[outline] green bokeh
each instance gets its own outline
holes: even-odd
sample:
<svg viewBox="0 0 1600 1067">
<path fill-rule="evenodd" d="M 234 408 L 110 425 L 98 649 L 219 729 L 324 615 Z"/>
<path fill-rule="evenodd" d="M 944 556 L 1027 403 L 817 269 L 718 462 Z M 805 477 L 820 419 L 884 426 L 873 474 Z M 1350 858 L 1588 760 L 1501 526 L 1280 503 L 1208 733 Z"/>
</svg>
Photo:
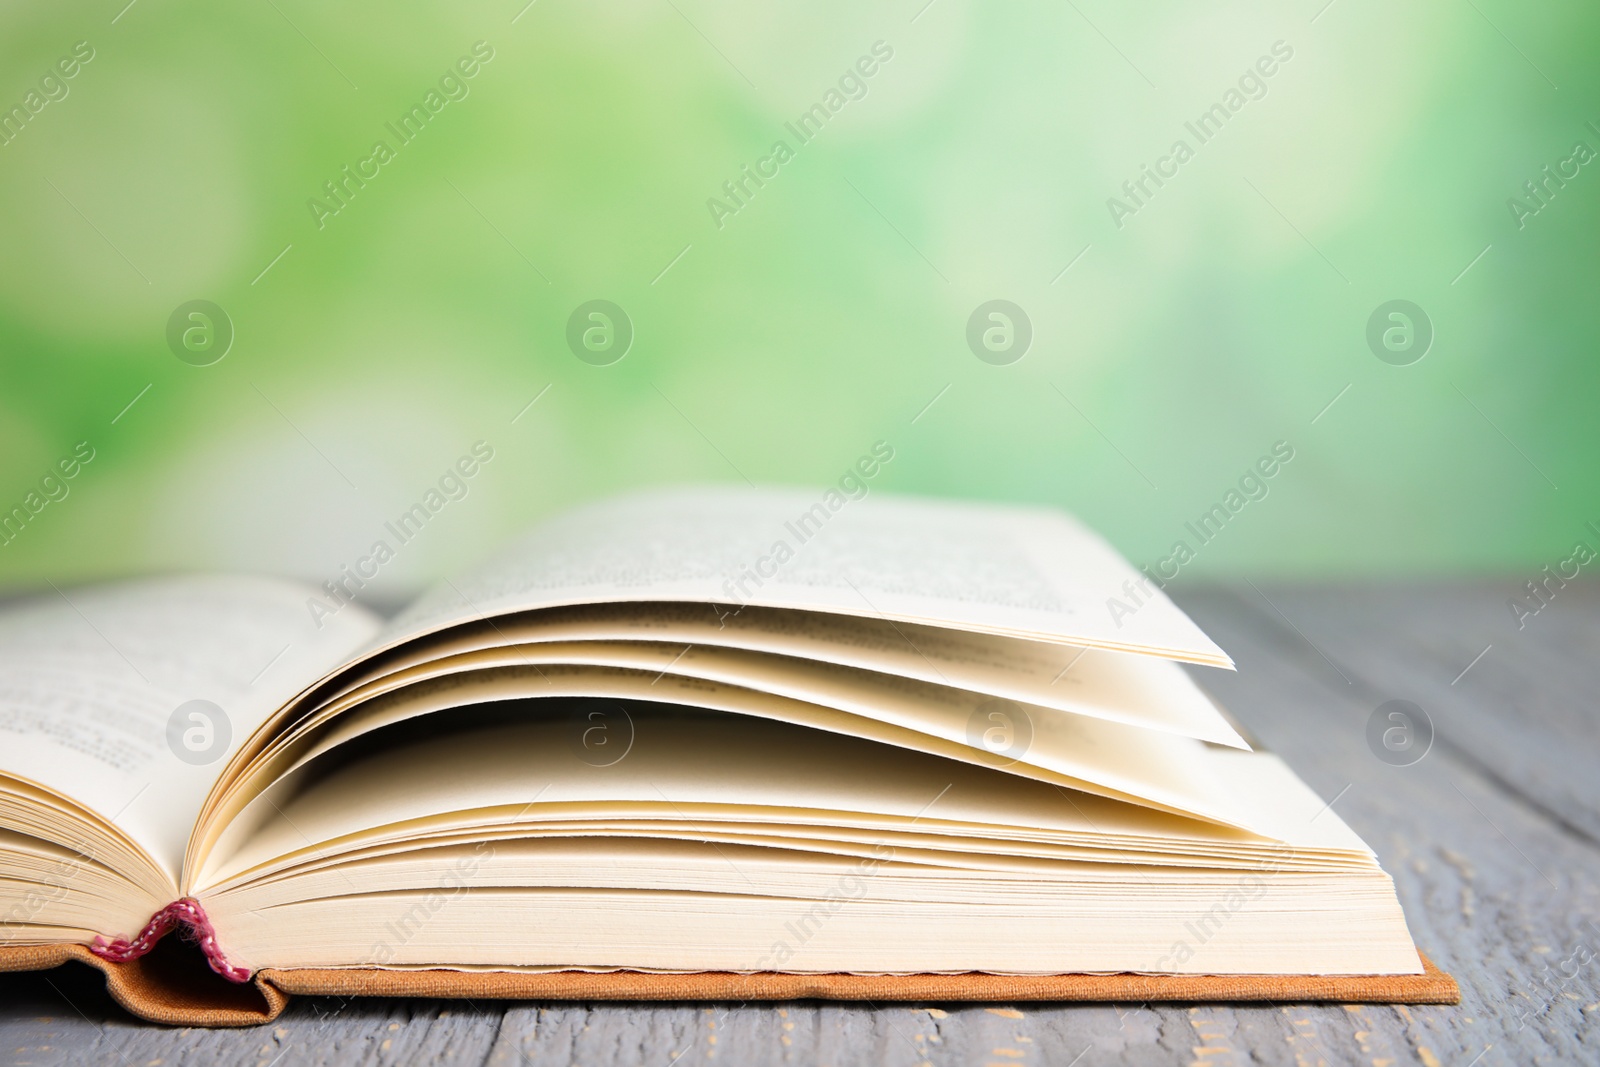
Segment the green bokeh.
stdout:
<svg viewBox="0 0 1600 1067">
<path fill-rule="evenodd" d="M 471 3 L 419 14 L 365 2 L 335 10 L 291 0 L 234 7 L 112 2 L 10 8 L 0 19 L 0 109 L 23 104 L 57 60 L 87 40 L 95 55 L 0 151 L 0 507 L 10 508 L 82 440 L 96 456 L 0 553 L 0 583 L 13 587 L 193 566 L 333 575 L 479 439 L 496 457 L 383 577 L 393 596 L 474 558 L 553 509 L 627 486 L 723 479 L 822 486 L 880 439 L 896 449 L 875 489 L 1060 505 L 1088 520 L 1140 564 L 1152 562 L 1279 440 L 1296 455 L 1182 573 L 1310 577 L 1470 571 L 1520 575 L 1559 559 L 1600 515 L 1596 360 L 1600 161 L 1586 165 L 1519 227 L 1506 202 L 1581 142 L 1600 150 L 1599 12 L 1590 5 L 1304 3 L 1193 5 L 794 5 Z M 621 362 L 592 367 L 565 346 L 568 313 L 597 297 L 623 306 L 637 334 Z M 226 308 L 237 334 L 224 360 L 196 368 L 167 350 L 168 315 L 194 298 Z M 1437 332 L 1425 359 L 1392 367 L 1366 348 L 1367 316 L 1392 298 L 1417 302 Z M 1025 308 L 1035 335 L 1024 359 L 996 367 L 966 348 L 968 314 L 996 297 Z M 494 55 L 407 145 L 387 129 L 481 40 Z M 1294 52 L 1206 144 L 1185 129 L 1279 41 Z M 880 41 L 893 53 L 807 144 L 786 129 Z M 1119 228 L 1106 202 L 1181 137 L 1195 154 Z M 396 154 L 320 228 L 308 201 L 382 138 Z M 794 155 L 720 227 L 706 202 L 781 139 Z"/>
</svg>

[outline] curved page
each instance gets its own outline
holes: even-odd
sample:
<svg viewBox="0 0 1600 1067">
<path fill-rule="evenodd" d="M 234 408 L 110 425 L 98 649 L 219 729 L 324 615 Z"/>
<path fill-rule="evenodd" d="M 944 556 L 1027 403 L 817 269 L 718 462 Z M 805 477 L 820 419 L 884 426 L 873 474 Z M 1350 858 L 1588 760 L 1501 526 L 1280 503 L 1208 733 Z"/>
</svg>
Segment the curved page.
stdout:
<svg viewBox="0 0 1600 1067">
<path fill-rule="evenodd" d="M 645 491 L 579 508 L 548 521 L 493 563 L 441 587 L 393 622 L 388 635 L 396 639 L 491 615 L 573 604 L 631 601 L 717 602 L 732 610 L 749 604 L 889 619 L 1098 648 L 1131 651 L 1228 667 L 1232 660 L 1148 580 L 1100 538 L 1058 510 L 876 496 L 851 500 L 830 489 L 820 497 L 801 491 L 705 487 Z M 1136 610 L 1114 610 L 1132 599 Z"/>
<path fill-rule="evenodd" d="M 715 604 L 630 602 L 546 609 L 461 626 L 401 648 L 347 682 L 341 693 L 388 673 L 472 651 L 533 643 L 589 641 L 661 642 L 682 650 L 721 648 L 768 653 L 892 675 L 1248 749 L 1248 745 L 1179 664 L 1156 658 L 881 619 L 748 606 L 734 612 Z"/>
</svg>

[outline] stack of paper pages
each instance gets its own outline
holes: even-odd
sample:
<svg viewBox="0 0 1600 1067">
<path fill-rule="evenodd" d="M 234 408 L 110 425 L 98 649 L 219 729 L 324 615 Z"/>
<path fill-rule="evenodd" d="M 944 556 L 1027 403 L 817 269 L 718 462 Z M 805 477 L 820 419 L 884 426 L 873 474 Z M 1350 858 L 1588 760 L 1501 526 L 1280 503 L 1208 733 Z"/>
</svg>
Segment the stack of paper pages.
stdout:
<svg viewBox="0 0 1600 1067">
<path fill-rule="evenodd" d="M 1231 661 L 1149 581 L 1094 535 L 1056 511 L 798 492 L 697 489 L 642 493 L 557 516 L 490 565 L 452 579 L 386 624 L 351 601 L 360 581 L 349 568 L 320 588 L 249 577 L 183 577 L 56 592 L 0 611 L 0 931 L 7 945 L 83 944 L 132 959 L 159 936 L 151 917 L 202 930 L 214 968 L 236 978 L 263 968 L 1063 974 L 1081 972 L 1392 976 L 1423 971 L 1389 879 L 1367 846 L 1275 756 L 1254 751 L 1193 678 Z"/>
</svg>

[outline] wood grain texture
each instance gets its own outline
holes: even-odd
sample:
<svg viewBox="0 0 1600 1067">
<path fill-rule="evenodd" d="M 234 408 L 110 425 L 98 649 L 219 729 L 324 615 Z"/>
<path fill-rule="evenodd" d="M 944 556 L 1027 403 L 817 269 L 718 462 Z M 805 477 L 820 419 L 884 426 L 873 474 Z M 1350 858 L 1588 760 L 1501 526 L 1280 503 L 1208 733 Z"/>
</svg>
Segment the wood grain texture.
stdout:
<svg viewBox="0 0 1600 1067">
<path fill-rule="evenodd" d="M 1505 603 L 1512 583 L 1478 585 L 1312 588 L 1245 585 L 1179 595 L 1180 602 L 1237 661 L 1239 672 L 1197 671 L 1200 678 L 1264 744 L 1277 751 L 1368 840 L 1395 878 L 1414 936 L 1464 988 L 1460 1007 L 1015 1005 L 1009 1006 L 818 1004 L 593 1005 L 297 999 L 278 1024 L 252 1031 L 170 1030 L 135 1022 L 110 1003 L 96 974 L 77 966 L 41 975 L 0 975 L 0 1061 L 36 1064 L 458 1064 L 609 1064 L 680 1067 L 696 1064 L 1045 1064 L 1090 1067 L 1107 1064 L 1477 1065 L 1600 1063 L 1600 958 L 1600 875 L 1600 588 L 1570 586 L 1520 629 Z M 1437 733 L 1431 751 L 1412 767 L 1389 766 L 1368 748 L 1365 726 L 1375 707 L 1391 699 L 1411 700 L 1428 712 Z"/>
</svg>

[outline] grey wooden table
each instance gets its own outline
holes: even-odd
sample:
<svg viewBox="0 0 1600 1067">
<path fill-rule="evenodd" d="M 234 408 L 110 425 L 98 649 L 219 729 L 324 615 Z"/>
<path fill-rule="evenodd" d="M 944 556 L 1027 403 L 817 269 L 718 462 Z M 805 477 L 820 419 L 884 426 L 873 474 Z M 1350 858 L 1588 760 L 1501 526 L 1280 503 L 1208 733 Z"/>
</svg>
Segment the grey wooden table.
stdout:
<svg viewBox="0 0 1600 1067">
<path fill-rule="evenodd" d="M 276 1025 L 245 1031 L 172 1030 L 141 1024 L 120 1012 L 88 969 L 0 977 L 0 1060 L 34 1064 L 480 1064 L 617 1064 L 682 1067 L 713 1061 L 735 1064 L 1078 1064 L 1298 1064 L 1427 1065 L 1600 1064 L 1600 738 L 1600 587 L 1569 586 L 1519 630 L 1506 602 L 1513 582 L 1480 585 L 1293 588 L 1265 585 L 1192 592 L 1177 598 L 1238 662 L 1238 674 L 1206 670 L 1199 675 L 1261 741 L 1284 756 L 1374 848 L 1396 880 L 1416 941 L 1463 985 L 1460 1007 L 1280 1006 L 712 1004 L 670 1005 L 298 1000 Z M 1428 754 L 1410 766 L 1380 760 L 1367 740 L 1367 721 L 1381 704 L 1407 699 L 1428 713 L 1436 732 Z"/>
</svg>

